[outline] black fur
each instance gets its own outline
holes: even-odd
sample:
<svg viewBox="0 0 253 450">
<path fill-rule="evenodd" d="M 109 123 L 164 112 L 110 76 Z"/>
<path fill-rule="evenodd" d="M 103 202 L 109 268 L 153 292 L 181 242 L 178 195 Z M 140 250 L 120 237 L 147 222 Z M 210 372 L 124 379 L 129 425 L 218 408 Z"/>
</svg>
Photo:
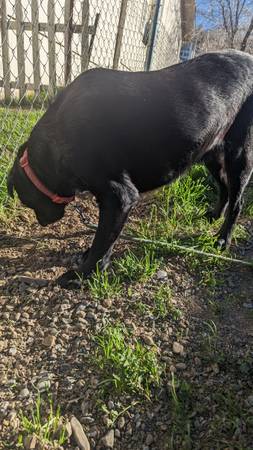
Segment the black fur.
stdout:
<svg viewBox="0 0 253 450">
<path fill-rule="evenodd" d="M 253 136 L 253 57 L 245 53 L 232 50 L 203 55 L 193 60 L 158 71 L 133 73 L 102 69 L 91 70 L 82 74 L 60 94 L 34 128 L 27 142 L 22 146 L 9 176 L 8 184 L 10 195 L 14 187 L 23 203 L 34 210 L 42 226 L 60 219 L 64 214 L 64 206 L 54 204 L 36 189 L 27 178 L 18 164 L 19 157 L 27 146 L 31 165 L 37 175 L 50 190 L 64 196 L 71 196 L 77 191 L 90 191 L 97 199 L 100 213 L 98 229 L 90 250 L 86 254 L 79 271 L 81 275 L 88 277 L 100 259 L 102 268 L 107 265 L 114 244 L 122 229 L 133 206 L 139 200 L 139 194 L 169 183 L 196 162 L 203 161 L 219 184 L 221 197 L 212 216 L 217 219 L 225 210 L 225 220 L 218 237 L 220 245 L 227 246 L 230 242 L 232 230 L 241 209 L 242 195 L 252 172 L 253 164 L 252 140 Z M 62 276 L 60 281 L 64 285 L 78 276 L 71 270 Z"/>
</svg>

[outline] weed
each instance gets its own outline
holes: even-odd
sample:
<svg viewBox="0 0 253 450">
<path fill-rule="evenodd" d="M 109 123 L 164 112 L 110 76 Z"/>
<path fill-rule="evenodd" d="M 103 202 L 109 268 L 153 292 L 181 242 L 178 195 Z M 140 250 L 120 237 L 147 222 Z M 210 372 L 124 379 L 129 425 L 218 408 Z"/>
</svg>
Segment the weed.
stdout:
<svg viewBox="0 0 253 450">
<path fill-rule="evenodd" d="M 246 430 L 251 431 L 253 423 L 252 418 L 252 414 L 238 394 L 227 388 L 224 390 L 218 390 L 212 394 L 212 399 L 216 412 L 210 419 L 208 426 L 209 432 L 207 437 L 216 443 L 217 448 L 225 448 L 218 445 L 222 443 L 227 448 L 232 448 L 236 450 L 248 449 L 252 446 L 247 444 L 242 436 L 242 430 L 245 430 L 247 436 Z"/>
<path fill-rule="evenodd" d="M 144 247 L 144 252 L 143 256 L 139 257 L 134 253 L 130 250 L 127 250 L 123 258 L 121 258 L 115 262 L 115 266 L 120 277 L 124 280 L 131 281 L 144 281 L 154 275 L 160 265 L 160 261 L 156 257 L 154 250 L 150 247 Z"/>
<path fill-rule="evenodd" d="M 206 325 L 206 331 L 204 335 L 204 338 L 206 345 L 208 351 L 213 354 L 217 351 L 217 347 L 218 333 L 217 327 L 214 321 L 212 320 L 210 320 L 203 323 Z"/>
<path fill-rule="evenodd" d="M 162 285 L 156 290 L 153 301 L 154 301 L 153 311 L 153 315 L 157 318 L 161 318 L 162 319 L 169 315 L 175 320 L 180 318 L 181 316 L 181 311 L 177 308 L 176 308 L 172 302 L 172 295 L 170 287 L 166 285 Z"/>
<path fill-rule="evenodd" d="M 107 326 L 94 338 L 97 345 L 95 357 L 95 361 L 101 371 L 103 381 L 99 384 L 109 391 L 113 389 L 117 392 L 141 393 L 149 398 L 152 385 L 156 386 L 160 384 L 161 367 L 158 362 L 155 351 L 147 349 L 139 342 L 131 342 L 129 334 L 125 328 L 121 326 Z"/>
<path fill-rule="evenodd" d="M 148 304 L 141 302 L 143 301 L 136 301 L 138 302 L 134 303 L 135 308 L 137 311 L 138 312 L 142 315 L 146 314 L 150 314 L 150 310 L 151 312 L 149 305 L 146 305 Z"/>
<path fill-rule="evenodd" d="M 182 381 L 176 380 L 175 376 L 176 375 L 172 374 L 170 383 L 171 403 L 172 421 L 172 425 L 169 430 L 168 449 L 173 450 L 179 448 L 187 450 L 192 448 L 191 427 L 191 421 L 190 417 L 192 410 L 192 389 L 190 385 L 186 381 Z"/>
<path fill-rule="evenodd" d="M 48 402 L 44 403 L 39 393 L 38 395 L 34 407 L 31 411 L 30 415 L 26 416 L 22 411 L 20 414 L 22 432 L 19 436 L 18 443 L 20 447 L 24 447 L 24 442 L 25 436 L 35 435 L 39 442 L 44 445 L 52 443 L 56 441 L 60 445 L 64 444 L 67 440 L 67 434 L 60 411 L 60 407 L 54 408 L 52 396 L 48 393 Z"/>
<path fill-rule="evenodd" d="M 100 404 L 101 411 L 107 415 L 110 421 L 110 427 L 114 426 L 119 417 L 126 413 L 129 409 L 133 407 L 139 403 L 138 401 L 135 401 L 128 405 L 121 410 L 119 411 L 112 409 L 109 410 L 105 403 L 101 402 L 99 402 Z"/>
<path fill-rule="evenodd" d="M 121 290 L 121 286 L 119 277 L 114 274 L 109 274 L 107 270 L 101 272 L 97 264 L 96 272 L 92 276 L 87 282 L 90 292 L 93 297 L 97 299 L 102 299 L 116 296 L 120 294 Z"/>
</svg>

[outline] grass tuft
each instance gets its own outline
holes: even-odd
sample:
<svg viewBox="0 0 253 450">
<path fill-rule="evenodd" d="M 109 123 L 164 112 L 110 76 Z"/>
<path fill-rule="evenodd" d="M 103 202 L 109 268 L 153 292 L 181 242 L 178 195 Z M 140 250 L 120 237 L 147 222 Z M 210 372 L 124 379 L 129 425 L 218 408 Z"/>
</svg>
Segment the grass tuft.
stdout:
<svg viewBox="0 0 253 450">
<path fill-rule="evenodd" d="M 120 278 L 114 274 L 110 273 L 106 270 L 102 272 L 97 265 L 96 271 L 87 282 L 89 290 L 93 298 L 99 299 L 103 299 L 118 296 L 121 292 L 122 287 L 121 285 Z"/>
<path fill-rule="evenodd" d="M 153 276 L 159 267 L 161 262 L 159 260 L 156 256 L 153 247 L 144 247 L 143 251 L 143 255 L 140 257 L 129 249 L 125 252 L 124 256 L 115 262 L 115 266 L 119 275 L 123 280 L 131 282 L 138 281 L 144 281 L 148 279 Z"/>
<path fill-rule="evenodd" d="M 29 415 L 25 415 L 22 411 L 20 414 L 21 424 L 22 431 L 18 438 L 18 446 L 24 449 L 24 444 L 27 438 L 35 436 L 38 442 L 43 445 L 54 444 L 63 445 L 67 440 L 67 433 L 64 425 L 64 421 L 60 411 L 60 407 L 55 408 L 53 402 L 52 396 L 48 393 L 47 402 L 43 401 L 42 397 L 38 393 L 35 404 Z"/>
<path fill-rule="evenodd" d="M 142 343 L 130 341 L 130 335 L 124 327 L 120 326 L 114 326 L 108 325 L 94 338 L 97 345 L 95 357 L 95 362 L 101 372 L 101 376 L 102 380 L 100 384 L 107 391 L 115 390 L 118 393 L 140 393 L 149 398 L 151 393 L 152 386 L 158 386 L 160 382 L 160 378 L 162 369 L 158 362 L 156 353 L 154 349 L 147 349 Z"/>
</svg>

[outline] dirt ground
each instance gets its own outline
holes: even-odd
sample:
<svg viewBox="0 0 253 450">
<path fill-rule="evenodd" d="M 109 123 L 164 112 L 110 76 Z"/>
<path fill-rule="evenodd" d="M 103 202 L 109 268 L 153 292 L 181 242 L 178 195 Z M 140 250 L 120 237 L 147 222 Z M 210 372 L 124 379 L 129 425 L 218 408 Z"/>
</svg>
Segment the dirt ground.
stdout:
<svg viewBox="0 0 253 450">
<path fill-rule="evenodd" d="M 92 297 L 88 289 L 72 290 L 62 289 L 53 282 L 63 271 L 77 263 L 77 255 L 92 240 L 92 234 L 85 229 L 77 213 L 70 209 L 63 222 L 41 229 L 30 216 L 15 221 L 0 231 L 0 450 L 18 449 L 17 439 L 21 432 L 20 411 L 27 414 L 37 392 L 45 387 L 49 388 L 64 417 L 69 418 L 74 415 L 81 423 L 92 449 L 113 448 L 117 450 L 213 449 L 246 450 L 253 448 L 253 268 L 229 264 L 217 277 L 217 284 L 212 287 L 204 285 L 196 272 L 190 270 L 184 256 L 167 255 L 163 273 L 157 273 L 146 283 L 132 285 L 132 296 L 122 295 L 117 298 L 97 300 Z M 95 346 L 93 338 L 104 322 L 124 323 L 136 337 L 144 340 L 148 346 L 155 346 L 159 360 L 166 365 L 161 385 L 153 391 L 150 400 L 133 395 L 109 393 L 106 399 L 101 398 L 99 387 L 100 377 L 91 359 Z M 157 319 L 136 307 L 136 302 L 149 303 L 149 285 L 166 282 L 171 288 L 173 305 L 180 312 L 180 316 Z M 252 237 L 236 248 L 236 257 L 253 260 L 253 223 L 247 223 Z M 96 210 L 88 203 L 83 206 L 92 222 L 96 222 Z M 78 449 L 77 441 L 72 435 L 63 449 Z M 116 247 L 114 257 L 123 253 L 126 244 L 122 240 Z M 174 375 L 178 381 L 176 398 L 172 396 Z M 102 402 L 107 408 L 101 408 Z"/>
</svg>

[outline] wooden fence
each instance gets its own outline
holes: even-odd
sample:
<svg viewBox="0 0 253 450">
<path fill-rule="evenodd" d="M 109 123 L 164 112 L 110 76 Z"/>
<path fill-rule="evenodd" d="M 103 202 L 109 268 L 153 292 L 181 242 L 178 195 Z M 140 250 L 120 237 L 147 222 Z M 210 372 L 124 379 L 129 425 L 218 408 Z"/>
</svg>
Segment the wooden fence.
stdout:
<svg viewBox="0 0 253 450">
<path fill-rule="evenodd" d="M 27 91 L 34 91 L 36 95 L 43 89 L 47 89 L 49 95 L 53 96 L 56 91 L 56 56 L 55 47 L 56 43 L 55 34 L 60 32 L 64 34 L 64 83 L 66 84 L 70 81 L 71 72 L 72 54 L 71 47 L 73 34 L 77 33 L 80 34 L 81 48 L 81 71 L 87 69 L 91 53 L 99 19 L 99 12 L 95 17 L 94 24 L 89 26 L 89 0 L 83 0 L 81 16 L 82 17 L 81 24 L 73 24 L 73 0 L 65 0 L 64 13 L 64 23 L 56 23 L 55 8 L 55 0 L 48 0 L 47 15 L 47 23 L 39 23 L 39 9 L 38 0 L 31 0 L 31 16 L 32 22 L 27 22 L 23 21 L 23 17 L 22 0 L 15 0 L 15 18 L 10 19 L 7 15 L 6 10 L 6 0 L 0 0 L 1 16 L 0 23 L 1 29 L 3 77 L 0 81 L 0 86 L 4 91 L 4 100 L 10 99 L 12 89 L 19 90 L 19 98 L 22 99 Z M 25 76 L 25 63 L 24 32 L 29 30 L 32 34 L 32 51 L 34 83 L 26 83 Z M 41 82 L 41 72 L 39 52 L 39 48 L 40 36 L 47 37 L 48 45 L 48 85 L 44 86 Z M 9 30 L 16 31 L 17 53 L 17 81 L 11 81 L 10 62 Z"/>
</svg>

